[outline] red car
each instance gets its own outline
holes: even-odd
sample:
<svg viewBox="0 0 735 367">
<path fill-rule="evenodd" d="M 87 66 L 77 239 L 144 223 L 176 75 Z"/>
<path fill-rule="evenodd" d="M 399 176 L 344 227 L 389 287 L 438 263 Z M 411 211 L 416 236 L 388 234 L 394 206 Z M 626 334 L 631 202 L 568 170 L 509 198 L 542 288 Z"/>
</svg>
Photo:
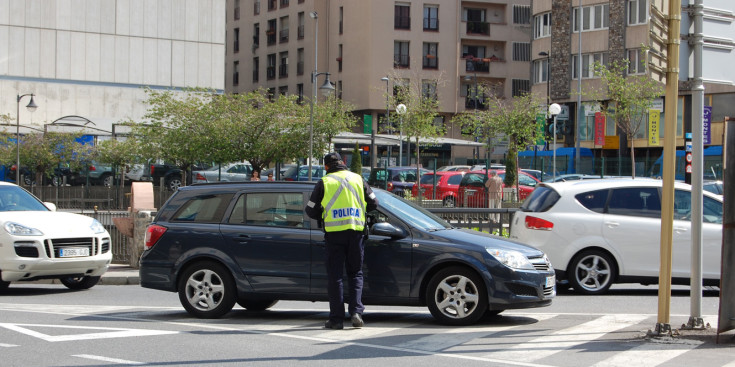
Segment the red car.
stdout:
<svg viewBox="0 0 735 367">
<path fill-rule="evenodd" d="M 478 171 L 465 172 L 458 189 L 458 206 L 487 208 L 488 204 L 487 193 L 485 186 L 487 179 L 486 170 Z M 519 193 L 519 200 L 522 201 L 531 193 L 539 182 L 536 178 L 522 171 L 518 171 Z M 500 178 L 505 179 L 505 170 L 495 170 Z"/>
<path fill-rule="evenodd" d="M 420 180 L 420 184 L 424 199 L 430 200 L 434 199 L 441 200 L 444 207 L 455 207 L 458 199 L 458 191 L 459 185 L 465 172 L 463 171 L 437 171 L 436 175 L 432 172 L 423 174 Z M 418 185 L 413 185 L 412 192 L 413 197 L 418 197 Z M 436 178 L 436 194 L 434 194 L 434 181 Z"/>
</svg>

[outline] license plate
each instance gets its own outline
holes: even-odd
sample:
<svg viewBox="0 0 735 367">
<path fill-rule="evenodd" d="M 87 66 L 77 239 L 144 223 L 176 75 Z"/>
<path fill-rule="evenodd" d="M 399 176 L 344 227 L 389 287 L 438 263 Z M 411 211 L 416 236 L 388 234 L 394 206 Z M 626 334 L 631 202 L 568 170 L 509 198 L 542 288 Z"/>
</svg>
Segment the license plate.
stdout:
<svg viewBox="0 0 735 367">
<path fill-rule="evenodd" d="M 59 250 L 59 257 L 72 257 L 89 256 L 89 249 L 87 248 L 62 248 L 60 249 Z"/>
<path fill-rule="evenodd" d="M 550 277 L 546 277 L 546 283 L 545 287 L 553 287 L 555 284 L 555 276 L 548 276 Z"/>
</svg>

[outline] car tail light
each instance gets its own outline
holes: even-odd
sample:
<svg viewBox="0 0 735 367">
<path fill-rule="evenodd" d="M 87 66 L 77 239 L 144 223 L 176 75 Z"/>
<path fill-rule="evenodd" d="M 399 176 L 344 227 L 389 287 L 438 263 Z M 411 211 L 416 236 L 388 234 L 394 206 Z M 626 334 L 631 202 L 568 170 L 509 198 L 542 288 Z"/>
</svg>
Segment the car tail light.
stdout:
<svg viewBox="0 0 735 367">
<path fill-rule="evenodd" d="M 145 250 L 149 250 L 155 245 L 162 235 L 166 232 L 167 228 L 157 225 L 149 225 L 146 231 L 144 246 Z"/>
<path fill-rule="evenodd" d="M 394 186 L 390 181 L 387 185 L 387 190 L 389 191 L 393 191 L 394 187 Z"/>
<path fill-rule="evenodd" d="M 537 217 L 531 216 L 526 216 L 525 220 L 525 224 L 526 228 L 530 229 L 541 230 L 552 230 L 555 225 L 551 222 Z"/>
<path fill-rule="evenodd" d="M 202 173 L 197 173 L 196 176 L 196 180 L 201 181 L 207 181 L 206 177 L 201 174 Z"/>
<path fill-rule="evenodd" d="M 94 166 L 89 166 L 89 171 L 96 171 L 96 167 Z"/>
</svg>

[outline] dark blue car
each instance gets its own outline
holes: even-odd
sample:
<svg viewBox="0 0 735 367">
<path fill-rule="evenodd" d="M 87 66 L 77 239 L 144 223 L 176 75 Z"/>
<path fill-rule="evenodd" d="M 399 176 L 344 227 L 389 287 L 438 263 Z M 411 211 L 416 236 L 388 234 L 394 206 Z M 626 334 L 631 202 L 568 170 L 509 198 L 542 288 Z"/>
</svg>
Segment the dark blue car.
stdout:
<svg viewBox="0 0 735 367">
<path fill-rule="evenodd" d="M 184 308 L 192 315 L 203 318 L 216 318 L 228 313 L 236 303 L 249 310 L 263 310 L 282 300 L 327 301 L 324 234 L 318 223 L 304 214 L 303 209 L 315 184 L 311 182 L 240 182 L 197 184 L 180 188 L 162 207 L 147 231 L 145 249 L 140 262 L 141 286 L 177 293 Z M 369 235 L 365 248 L 363 303 L 370 305 L 403 305 L 426 306 L 440 323 L 454 325 L 474 324 L 486 313 L 496 314 L 507 309 L 548 306 L 556 295 L 554 271 L 545 254 L 537 249 L 493 235 L 455 227 L 424 209 L 383 190 L 375 189 L 380 208 L 368 213 Z"/>
</svg>

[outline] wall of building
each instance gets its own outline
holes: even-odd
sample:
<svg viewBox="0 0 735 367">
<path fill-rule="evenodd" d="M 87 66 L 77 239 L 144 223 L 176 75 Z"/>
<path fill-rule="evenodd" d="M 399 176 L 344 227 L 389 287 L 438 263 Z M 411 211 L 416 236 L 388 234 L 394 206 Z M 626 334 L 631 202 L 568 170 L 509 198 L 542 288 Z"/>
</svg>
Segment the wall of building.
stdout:
<svg viewBox="0 0 735 367">
<path fill-rule="evenodd" d="M 21 125 L 49 123 L 68 115 L 78 115 L 92 121 L 99 130 L 111 131 L 112 125 L 125 119 L 140 119 L 145 111 L 143 86 L 162 88 L 202 87 L 223 90 L 224 80 L 225 0 L 184 1 L 168 0 L 16 1 L 0 0 L 0 113 L 7 113 L 15 118 L 16 96 L 32 92 L 39 107 L 33 115 L 21 109 Z"/>
</svg>

